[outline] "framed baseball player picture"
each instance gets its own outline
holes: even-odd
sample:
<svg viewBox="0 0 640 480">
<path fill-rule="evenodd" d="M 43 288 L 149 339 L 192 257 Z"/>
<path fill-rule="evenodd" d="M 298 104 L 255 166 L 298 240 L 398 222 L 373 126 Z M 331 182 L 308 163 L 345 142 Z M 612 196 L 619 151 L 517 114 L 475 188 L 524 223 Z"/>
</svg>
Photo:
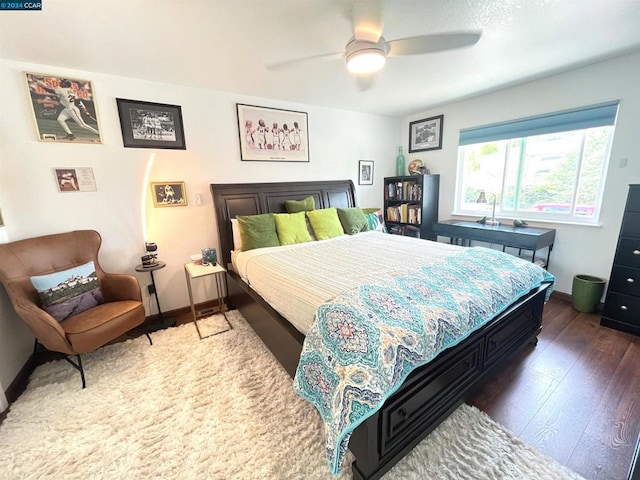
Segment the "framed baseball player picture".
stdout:
<svg viewBox="0 0 640 480">
<path fill-rule="evenodd" d="M 47 142 L 86 143 L 100 144 L 102 141 L 97 112 L 94 89 L 90 81 L 52 75 L 25 72 L 26 80 L 39 140 Z"/>
<path fill-rule="evenodd" d="M 80 167 L 76 168 L 54 168 L 55 176 L 59 192 L 92 192 L 97 190 L 93 169 L 89 167 Z"/>
</svg>

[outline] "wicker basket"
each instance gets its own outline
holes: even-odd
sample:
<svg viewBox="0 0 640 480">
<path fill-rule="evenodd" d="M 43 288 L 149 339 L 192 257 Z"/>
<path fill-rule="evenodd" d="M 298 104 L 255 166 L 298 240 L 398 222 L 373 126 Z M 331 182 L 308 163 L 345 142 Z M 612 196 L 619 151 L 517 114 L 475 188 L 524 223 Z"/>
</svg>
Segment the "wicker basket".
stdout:
<svg viewBox="0 0 640 480">
<path fill-rule="evenodd" d="M 594 312 L 599 303 L 605 288 L 606 281 L 604 279 L 588 275 L 574 275 L 572 287 L 572 299 L 573 307 L 580 312 L 589 313 Z"/>
</svg>

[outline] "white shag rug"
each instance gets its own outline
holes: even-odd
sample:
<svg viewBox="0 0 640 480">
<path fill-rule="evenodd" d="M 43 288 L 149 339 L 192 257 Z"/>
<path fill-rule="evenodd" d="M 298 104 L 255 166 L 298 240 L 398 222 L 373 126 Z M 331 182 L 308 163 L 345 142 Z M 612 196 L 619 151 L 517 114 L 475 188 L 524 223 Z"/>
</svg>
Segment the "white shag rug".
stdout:
<svg viewBox="0 0 640 480">
<path fill-rule="evenodd" d="M 191 323 L 151 334 L 155 345 L 150 346 L 145 336 L 124 343 L 108 346 L 84 357 L 87 387 L 82 391 L 79 374 L 63 360 L 37 367 L 24 394 L 14 403 L 0 429 L 0 478 L 5 479 L 138 479 L 155 478 L 186 479 L 332 479 L 324 455 L 322 424 L 315 408 L 292 392 L 292 381 L 237 311 L 227 314 L 235 329 L 200 341 Z M 407 479 L 520 479 L 535 480 L 582 479 L 578 475 L 535 451 L 474 407 L 463 405 L 385 476 L 384 480 Z M 224 319 L 219 314 L 202 321 L 204 334 L 225 328 Z M 340 479 L 351 479 L 350 454 Z"/>
</svg>

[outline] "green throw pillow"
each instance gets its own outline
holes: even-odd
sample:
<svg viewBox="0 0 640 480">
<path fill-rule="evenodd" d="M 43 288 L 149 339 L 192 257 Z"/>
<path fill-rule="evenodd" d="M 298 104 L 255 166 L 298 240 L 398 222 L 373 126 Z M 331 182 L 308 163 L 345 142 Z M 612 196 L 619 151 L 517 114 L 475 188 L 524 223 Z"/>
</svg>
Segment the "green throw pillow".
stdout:
<svg viewBox="0 0 640 480">
<path fill-rule="evenodd" d="M 306 213 L 302 211 L 298 213 L 288 214 L 274 214 L 277 235 L 281 245 L 288 245 L 312 241 L 312 239 L 307 229 L 305 214 Z"/>
<path fill-rule="evenodd" d="M 351 235 L 370 230 L 369 229 L 366 217 L 361 208 L 353 207 L 355 208 L 338 208 L 337 213 L 345 233 Z"/>
<path fill-rule="evenodd" d="M 313 197 L 309 196 L 302 200 L 285 200 L 285 206 L 287 213 L 297 213 L 302 212 L 311 211 L 315 209 L 315 202 Z"/>
<path fill-rule="evenodd" d="M 318 210 L 308 211 L 306 214 L 309 219 L 315 235 L 318 240 L 322 240 L 331 238 L 345 234 L 344 232 L 335 208 L 327 208 Z"/>
<path fill-rule="evenodd" d="M 66 270 L 46 275 L 30 277 L 30 281 L 39 294 L 42 308 L 59 322 L 105 302 L 99 285 L 95 266 L 93 260 L 85 264 Z"/>
<path fill-rule="evenodd" d="M 280 245 L 276 230 L 274 215 L 270 213 L 268 214 L 262 214 L 246 216 L 237 216 L 240 232 L 242 247 L 242 251 L 246 251 L 258 248 L 278 246 Z"/>
</svg>

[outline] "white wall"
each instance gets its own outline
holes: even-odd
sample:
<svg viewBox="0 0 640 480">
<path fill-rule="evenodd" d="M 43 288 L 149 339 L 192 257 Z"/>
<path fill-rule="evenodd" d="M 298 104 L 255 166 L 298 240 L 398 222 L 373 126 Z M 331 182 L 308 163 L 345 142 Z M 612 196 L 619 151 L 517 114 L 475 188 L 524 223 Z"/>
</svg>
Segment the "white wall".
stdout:
<svg viewBox="0 0 640 480">
<path fill-rule="evenodd" d="M 461 129 L 614 100 L 621 100 L 603 198 L 600 227 L 539 223 L 541 227 L 556 228 L 556 238 L 549 269 L 557 278 L 556 291 L 570 293 L 573 276 L 580 273 L 590 274 L 608 279 L 611 268 L 629 183 L 640 183 L 640 137 L 638 133 L 638 120 L 640 116 L 640 54 L 634 54 L 592 65 L 467 100 L 422 112 L 403 119 L 403 130 L 400 137 L 405 143 L 408 138 L 408 121 L 444 114 L 443 150 L 408 155 L 407 161 L 417 158 L 423 159 L 432 172 L 441 174 L 439 213 L 439 219 L 451 218 L 453 212 L 457 166 L 458 135 Z M 619 167 L 619 159 L 627 157 L 628 161 L 626 168 Z"/>
<path fill-rule="evenodd" d="M 140 208 L 143 191 L 143 177 L 149 159 L 154 150 L 123 148 L 115 97 L 182 105 L 187 151 L 157 150 L 149 181 L 185 181 L 189 205 L 185 207 L 154 208 L 150 196 L 147 202 L 148 239 L 158 244 L 160 257 L 168 267 L 155 273 L 161 306 L 164 311 L 189 305 L 183 267 L 189 256 L 208 246 L 218 247 L 213 205 L 209 187 L 210 183 L 352 179 L 356 185 L 360 206 L 382 206 L 382 178 L 392 174 L 400 126 L 400 119 L 229 94 L 80 71 L 0 60 L 0 146 L 0 199 L 8 241 L 76 229 L 96 229 L 104 237 L 99 260 L 106 271 L 133 273 L 143 253 L 143 231 Z M 96 94 L 99 119 L 104 144 L 51 144 L 38 142 L 23 71 L 62 75 L 91 80 Z M 240 162 L 235 102 L 308 112 L 310 163 Z M 98 192 L 59 193 L 54 180 L 53 167 L 93 167 Z M 0 366 L 18 360 L 6 347 L 13 341 L 4 333 L 16 320 L 0 304 Z M 357 171 L 359 159 L 375 160 L 374 186 L 357 186 Z M 196 303 L 211 298 L 214 290 L 208 278 L 194 283 Z M 156 313 L 155 303 L 142 288 L 148 314 Z M 29 354 L 32 345 L 30 340 L 20 345 L 20 351 Z M 149 275 L 137 274 L 142 287 L 150 282 Z M 195 205 L 194 194 L 202 194 L 202 206 Z M 0 371 L 0 383 L 8 376 Z M 10 365 L 9 370 L 18 373 L 14 365 Z"/>
</svg>

